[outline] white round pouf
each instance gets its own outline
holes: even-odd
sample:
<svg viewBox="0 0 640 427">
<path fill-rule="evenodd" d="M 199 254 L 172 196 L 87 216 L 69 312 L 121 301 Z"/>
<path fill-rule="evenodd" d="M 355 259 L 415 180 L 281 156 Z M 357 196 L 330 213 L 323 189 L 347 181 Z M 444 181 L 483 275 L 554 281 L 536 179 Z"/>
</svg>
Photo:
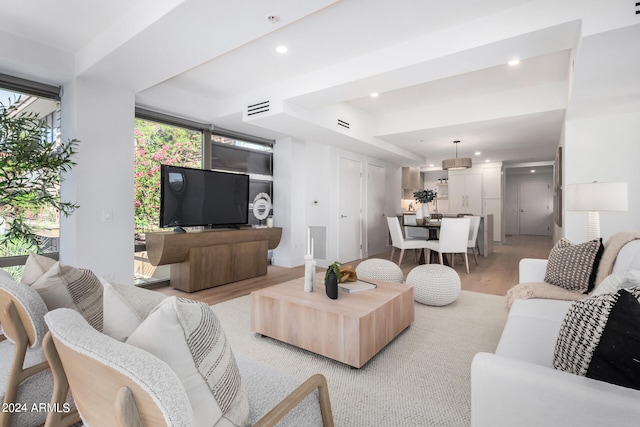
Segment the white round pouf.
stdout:
<svg viewBox="0 0 640 427">
<path fill-rule="evenodd" d="M 415 301 L 425 305 L 442 306 L 452 303 L 457 299 L 461 291 L 461 281 L 457 272 L 450 267 L 439 264 L 426 264 L 415 267 L 411 270 L 407 277 L 406 283 L 414 286 L 414 297 Z"/>
<path fill-rule="evenodd" d="M 374 280 L 380 280 L 384 281 L 402 283 L 404 278 L 402 270 L 398 265 L 391 261 L 383 259 L 372 258 L 364 261 L 357 265 L 355 270 L 358 278 Z"/>
</svg>

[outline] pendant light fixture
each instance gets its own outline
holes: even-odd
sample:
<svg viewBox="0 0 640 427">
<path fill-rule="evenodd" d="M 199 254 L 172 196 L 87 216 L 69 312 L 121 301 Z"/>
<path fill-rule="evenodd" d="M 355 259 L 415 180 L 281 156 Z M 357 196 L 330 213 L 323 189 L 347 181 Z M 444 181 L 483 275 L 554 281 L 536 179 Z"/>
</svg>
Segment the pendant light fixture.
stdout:
<svg viewBox="0 0 640 427">
<path fill-rule="evenodd" d="M 463 158 L 458 158 L 457 149 L 457 145 L 461 141 L 457 140 L 452 142 L 456 145 L 456 157 L 448 159 L 442 161 L 442 170 L 458 170 L 470 168 L 472 167 L 472 159 L 467 157 Z"/>
</svg>

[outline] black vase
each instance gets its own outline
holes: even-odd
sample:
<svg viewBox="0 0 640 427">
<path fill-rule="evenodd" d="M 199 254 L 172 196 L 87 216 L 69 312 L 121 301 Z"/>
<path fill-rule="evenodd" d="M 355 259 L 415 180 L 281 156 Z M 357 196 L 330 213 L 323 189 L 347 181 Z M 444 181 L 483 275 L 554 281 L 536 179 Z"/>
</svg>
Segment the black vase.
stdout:
<svg viewBox="0 0 640 427">
<path fill-rule="evenodd" d="M 336 275 L 333 271 L 329 271 L 326 277 L 325 284 L 326 294 L 329 298 L 334 299 L 338 299 L 338 281 Z"/>
</svg>

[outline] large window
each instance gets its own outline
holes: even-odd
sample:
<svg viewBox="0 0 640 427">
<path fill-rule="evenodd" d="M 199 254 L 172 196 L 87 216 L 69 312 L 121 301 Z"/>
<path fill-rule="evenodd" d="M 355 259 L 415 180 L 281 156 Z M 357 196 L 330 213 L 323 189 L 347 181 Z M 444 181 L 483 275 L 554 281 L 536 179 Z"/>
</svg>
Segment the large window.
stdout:
<svg viewBox="0 0 640 427">
<path fill-rule="evenodd" d="M 35 202 L 30 204 L 28 200 L 42 200 L 41 196 L 26 192 L 25 187 L 21 187 L 25 193 L 18 204 L 8 202 L 3 207 L 0 203 L 0 234 L 6 235 L 11 224 L 28 223 L 35 233 L 37 244 L 25 239 L 13 238 L 0 244 L 0 255 L 3 267 L 7 267 L 14 277 L 20 277 L 25 256 L 31 251 L 39 251 L 43 253 L 57 252 L 59 245 L 59 233 L 60 213 L 54 206 L 38 207 L 43 203 Z M 23 117 L 23 115 L 33 115 L 40 124 L 42 143 L 37 146 L 59 147 L 60 141 L 60 123 L 61 117 L 59 95 L 59 88 L 0 74 L 0 109 L 6 113 L 7 119 Z M 32 162 L 36 155 L 25 157 L 28 150 L 20 149 L 14 143 L 15 139 L 8 136 L 10 131 L 7 127 L 0 134 L 0 155 L 10 163 L 16 161 L 15 167 L 3 170 L 3 179 L 6 183 L 15 182 L 11 175 L 10 170 L 17 172 L 19 167 L 23 168 L 27 163 Z M 3 190 L 3 200 L 17 200 L 11 184 L 1 186 Z M 26 178 L 30 182 L 47 181 L 39 172 L 31 172 Z M 54 205 L 59 203 L 59 187 L 45 189 L 52 196 Z M 15 215 L 18 209 L 20 215 Z"/>
<path fill-rule="evenodd" d="M 272 141 L 229 132 L 219 133 L 212 133 L 210 125 L 195 123 L 140 109 L 136 111 L 134 175 L 135 195 L 135 230 L 137 238 L 137 248 L 135 254 L 135 282 L 139 285 L 146 285 L 154 282 L 167 280 L 170 274 L 167 266 L 154 267 L 149 264 L 144 245 L 144 233 L 159 230 L 160 193 L 160 165 L 165 164 L 249 174 L 250 180 L 249 211 L 249 224 L 259 224 L 252 212 L 254 198 L 261 193 L 266 193 L 272 197 L 273 191 L 272 178 L 273 164 Z"/>
<path fill-rule="evenodd" d="M 249 224 L 258 225 L 258 221 L 253 214 L 253 202 L 258 194 L 265 193 L 273 200 L 273 158 L 272 141 L 264 141 L 248 136 L 232 136 L 212 133 L 211 138 L 211 161 L 210 168 L 218 170 L 244 173 L 249 174 L 250 179 L 249 210 Z"/>
<path fill-rule="evenodd" d="M 136 234 L 159 230 L 160 186 L 160 165 L 165 164 L 199 168 L 202 164 L 202 131 L 194 130 L 153 121 L 137 118 L 135 129 L 134 189 L 135 230 Z"/>
</svg>

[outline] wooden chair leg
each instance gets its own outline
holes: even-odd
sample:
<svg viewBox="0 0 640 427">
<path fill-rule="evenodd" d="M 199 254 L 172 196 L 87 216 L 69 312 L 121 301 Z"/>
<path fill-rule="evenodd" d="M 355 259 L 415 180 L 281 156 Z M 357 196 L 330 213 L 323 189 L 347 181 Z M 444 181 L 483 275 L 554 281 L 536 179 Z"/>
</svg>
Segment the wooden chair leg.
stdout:
<svg viewBox="0 0 640 427">
<path fill-rule="evenodd" d="M 474 246 L 472 249 L 474 258 L 475 260 L 476 265 L 478 265 L 478 261 L 477 256 L 476 249 Z"/>
<path fill-rule="evenodd" d="M 315 374 L 307 379 L 306 381 L 293 391 L 283 400 L 257 422 L 253 427 L 261 427 L 274 426 L 289 412 L 310 394 L 317 389 L 320 405 L 323 427 L 334 427 L 334 423 L 331 405 L 326 378 L 320 374 Z"/>
<path fill-rule="evenodd" d="M 50 333 L 48 331 L 43 340 L 43 350 L 51 369 L 54 385 L 51 401 L 52 406 L 58 406 L 63 407 L 65 403 L 69 389 L 69 384 L 56 348 Z M 61 411 L 53 412 L 49 412 L 44 427 L 50 427 L 70 426 L 80 422 L 80 417 L 77 408 L 73 408 L 67 412 Z"/>
<path fill-rule="evenodd" d="M 393 259 L 395 251 L 395 247 L 393 245 L 392 248 L 390 260 L 393 261 Z"/>
<path fill-rule="evenodd" d="M 441 265 L 444 265 L 443 259 L 443 255 L 442 252 L 438 252 L 439 256 L 439 260 Z"/>
<path fill-rule="evenodd" d="M 466 251 L 464 253 L 465 262 L 466 266 L 467 274 L 469 274 L 469 270 L 468 255 Z"/>
<path fill-rule="evenodd" d="M 401 249 L 398 264 L 400 266 L 402 262 L 405 250 L 406 249 Z"/>
</svg>

